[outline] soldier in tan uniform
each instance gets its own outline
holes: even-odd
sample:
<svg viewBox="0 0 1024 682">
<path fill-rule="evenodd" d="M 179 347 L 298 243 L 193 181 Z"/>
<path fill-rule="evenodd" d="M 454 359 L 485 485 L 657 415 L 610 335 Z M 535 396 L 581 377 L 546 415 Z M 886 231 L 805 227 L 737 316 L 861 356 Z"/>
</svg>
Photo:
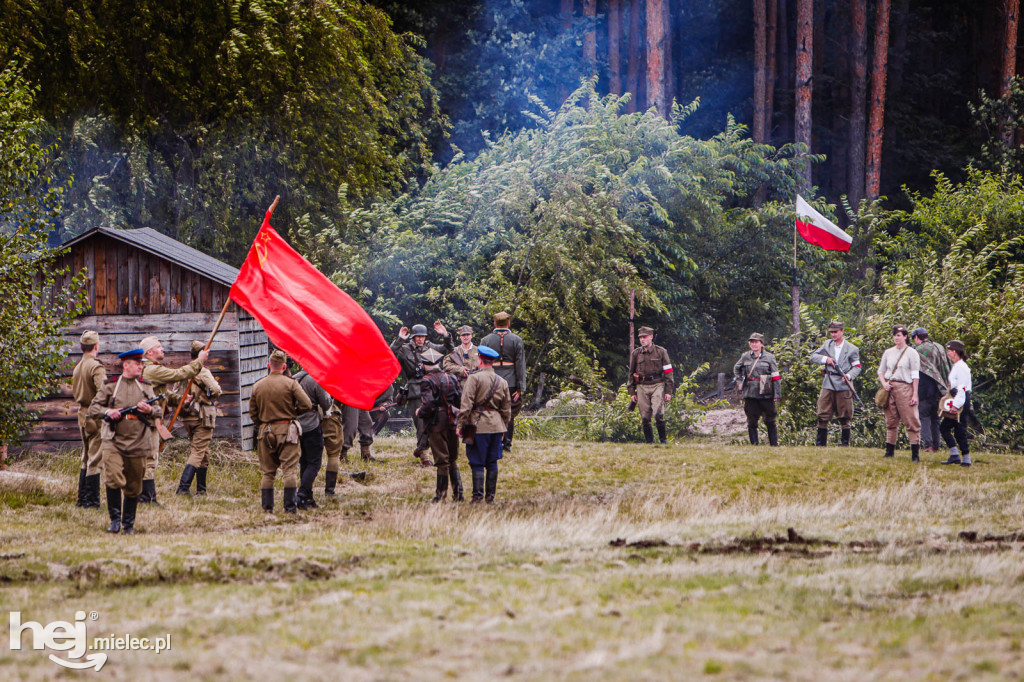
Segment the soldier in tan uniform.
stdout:
<svg viewBox="0 0 1024 682">
<path fill-rule="evenodd" d="M 139 497 L 139 502 L 156 504 L 155 472 L 158 462 L 160 436 L 158 430 L 163 426 L 162 419 L 168 404 L 176 405 L 179 396 L 168 390 L 168 386 L 191 378 L 199 374 L 209 357 L 209 351 L 203 350 L 187 365 L 177 369 L 171 369 L 160 364 L 165 357 L 165 353 L 157 336 L 148 336 L 139 343 L 144 352 L 143 378 L 152 384 L 155 392 L 161 399 L 155 412 L 157 431 L 153 431 L 154 446 L 151 457 L 147 460 L 142 493 Z"/>
<path fill-rule="evenodd" d="M 472 470 L 473 493 L 471 503 L 479 504 L 484 498 L 489 504 L 494 502 L 498 472 L 498 461 L 503 455 L 502 443 L 512 418 L 512 399 L 508 383 L 494 371 L 493 364 L 500 356 L 499 352 L 487 346 L 479 346 L 481 370 L 470 375 L 463 390 L 457 424 L 457 435 L 467 441 L 467 458 Z"/>
<path fill-rule="evenodd" d="M 664 415 L 665 404 L 671 399 L 674 388 L 673 375 L 673 368 L 666 349 L 653 343 L 654 330 L 647 326 L 639 328 L 638 335 L 640 345 L 633 352 L 630 358 L 627 388 L 633 402 L 637 404 L 641 416 L 643 433 L 646 443 L 653 443 L 652 416 L 657 427 L 660 443 L 667 443 L 666 425 Z"/>
<path fill-rule="evenodd" d="M 268 364 L 269 374 L 254 385 L 250 401 L 250 413 L 257 435 L 257 449 L 260 466 L 263 475 L 261 485 L 261 503 L 264 511 L 273 513 L 274 501 L 274 482 L 278 468 L 282 470 L 284 489 L 283 502 L 285 513 L 297 513 L 296 492 L 298 481 L 298 466 L 300 455 L 299 441 L 301 429 L 297 421 L 298 415 L 313 409 L 313 404 L 298 382 L 284 374 L 287 364 L 287 355 L 278 349 L 271 354 Z"/>
<path fill-rule="evenodd" d="M 343 453 L 343 427 L 340 410 L 340 403 L 334 400 L 330 409 L 324 417 L 321 424 L 327 461 L 325 473 L 325 497 L 336 497 L 336 486 L 341 461 L 348 462 L 347 451 Z"/>
<path fill-rule="evenodd" d="M 190 454 L 181 476 L 176 494 L 191 495 L 191 485 L 194 477 L 196 483 L 196 495 L 207 495 L 207 475 L 209 463 L 209 451 L 215 427 L 217 410 L 215 402 L 222 394 L 222 389 L 210 370 L 205 366 L 195 378 L 179 414 L 179 418 L 190 440 Z M 203 342 L 195 340 L 191 343 L 190 351 L 192 359 L 196 360 L 205 347 Z M 176 393 L 181 394 L 184 390 L 184 383 Z"/>
<path fill-rule="evenodd" d="M 472 343 L 473 331 L 469 325 L 463 325 L 458 330 L 460 345 L 445 357 L 442 368 L 444 372 L 454 375 L 459 379 L 461 385 L 464 386 L 470 373 L 476 372 L 479 368 L 479 352 L 477 347 Z"/>
<path fill-rule="evenodd" d="M 83 444 L 81 468 L 79 478 L 77 507 L 100 508 L 100 476 L 102 460 L 102 444 L 99 435 L 100 421 L 87 415 L 91 402 L 106 380 L 106 372 L 104 366 L 97 358 L 99 350 L 99 334 L 95 331 L 85 331 L 80 338 L 80 344 L 83 354 L 82 358 L 75 366 L 72 377 L 72 390 L 75 401 L 79 404 L 78 423 Z"/>
<path fill-rule="evenodd" d="M 118 355 L 122 362 L 122 373 L 120 377 L 107 380 L 91 402 L 87 415 L 94 418 L 108 418 L 115 423 L 103 427 L 103 465 L 110 524 L 107 532 L 133 534 L 138 497 L 141 491 L 146 461 L 154 445 L 153 426 L 147 417 L 157 415 L 154 406 L 145 402 L 156 397 L 151 385 L 142 377 L 142 349 L 135 349 Z"/>
</svg>

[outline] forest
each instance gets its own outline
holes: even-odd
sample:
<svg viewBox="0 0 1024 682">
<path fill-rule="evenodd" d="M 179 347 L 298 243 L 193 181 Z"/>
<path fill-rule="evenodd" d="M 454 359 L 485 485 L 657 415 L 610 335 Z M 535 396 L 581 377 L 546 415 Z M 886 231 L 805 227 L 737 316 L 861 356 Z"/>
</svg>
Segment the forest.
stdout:
<svg viewBox="0 0 1024 682">
<path fill-rule="evenodd" d="M 810 383 L 793 344 L 814 345 L 829 318 L 843 318 L 867 360 L 877 363 L 892 323 L 926 327 L 941 341 L 960 337 L 968 346 L 994 443 L 1018 445 L 1024 374 L 1021 354 L 1008 341 L 1024 332 L 1024 182 L 1020 179 L 1024 100 L 1017 52 L 1019 0 L 494 0 L 317 0 L 174 0 L 0 1 L 2 125 L 0 208 L 8 313 L 14 316 L 20 249 L 38 253 L 40 236 L 53 245 L 98 225 L 119 228 L 151 227 L 231 263 L 239 265 L 272 197 L 282 195 L 274 224 L 302 253 L 369 310 L 389 338 L 400 325 L 437 319 L 487 329 L 492 311 L 508 308 L 527 344 L 530 390 L 540 399 L 571 387 L 599 396 L 623 383 L 629 343 L 629 300 L 636 300 L 636 322 L 652 325 L 682 370 L 727 371 L 754 329 L 790 351 L 791 390 L 785 398 L 792 422 Z M 854 236 L 849 255 L 793 243 L 793 202 L 797 191 Z M 801 288 L 800 335 L 791 337 L 790 293 L 794 278 Z M 4 354 L 31 330 L 3 331 Z"/>
</svg>

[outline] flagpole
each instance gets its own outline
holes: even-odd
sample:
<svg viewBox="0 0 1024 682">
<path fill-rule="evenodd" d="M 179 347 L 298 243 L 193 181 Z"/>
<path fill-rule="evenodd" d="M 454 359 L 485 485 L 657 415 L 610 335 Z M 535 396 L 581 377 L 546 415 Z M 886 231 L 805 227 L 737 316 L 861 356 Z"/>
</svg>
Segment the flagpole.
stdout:
<svg viewBox="0 0 1024 682">
<path fill-rule="evenodd" d="M 796 223 L 794 219 L 793 238 L 793 269 L 792 274 L 793 278 L 792 283 L 792 326 L 794 336 L 798 335 L 800 331 L 799 302 L 800 300 L 800 289 L 798 281 L 797 258 L 797 251 L 798 235 Z"/>
</svg>

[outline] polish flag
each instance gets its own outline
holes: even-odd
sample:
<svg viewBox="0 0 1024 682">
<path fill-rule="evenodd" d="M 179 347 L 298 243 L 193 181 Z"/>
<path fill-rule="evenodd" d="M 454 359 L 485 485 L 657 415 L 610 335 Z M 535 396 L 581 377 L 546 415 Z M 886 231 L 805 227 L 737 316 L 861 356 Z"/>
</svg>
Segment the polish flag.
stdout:
<svg viewBox="0 0 1024 682">
<path fill-rule="evenodd" d="M 851 236 L 819 213 L 800 196 L 796 196 L 796 229 L 805 240 L 826 250 L 849 251 L 852 240 Z"/>
</svg>

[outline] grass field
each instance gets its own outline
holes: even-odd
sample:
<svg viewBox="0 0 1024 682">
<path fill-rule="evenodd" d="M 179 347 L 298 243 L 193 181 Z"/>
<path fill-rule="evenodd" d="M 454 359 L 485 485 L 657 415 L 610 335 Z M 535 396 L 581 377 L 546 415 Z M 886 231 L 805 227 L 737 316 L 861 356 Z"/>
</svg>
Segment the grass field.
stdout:
<svg viewBox="0 0 1024 682">
<path fill-rule="evenodd" d="M 430 505 L 435 474 L 414 466 L 409 439 L 389 438 L 375 446 L 387 462 L 370 466 L 372 481 L 341 484 L 337 500 L 296 516 L 277 514 L 260 513 L 255 460 L 221 446 L 210 474 L 211 496 L 195 500 L 172 495 L 182 461 L 180 444 L 172 448 L 157 477 L 163 510 L 140 506 L 135 537 L 106 535 L 106 511 L 75 509 L 76 455 L 28 457 L 0 476 L 0 612 L 20 610 L 24 621 L 72 621 L 77 609 L 98 614 L 88 625 L 90 638 L 115 633 L 143 637 L 173 635 L 169 651 L 111 651 L 102 672 L 62 670 L 42 651 L 10 649 L 6 624 L 0 634 L 0 666 L 4 680 L 83 679 L 289 679 L 394 680 L 479 679 L 780 679 L 803 680 L 924 679 L 1021 679 L 1024 675 L 1024 500 L 1020 455 L 976 453 L 974 468 L 942 467 L 936 454 L 913 466 L 906 451 L 887 461 L 875 450 L 747 447 L 695 442 L 666 446 L 522 442 L 502 464 L 495 506 Z"/>
</svg>

